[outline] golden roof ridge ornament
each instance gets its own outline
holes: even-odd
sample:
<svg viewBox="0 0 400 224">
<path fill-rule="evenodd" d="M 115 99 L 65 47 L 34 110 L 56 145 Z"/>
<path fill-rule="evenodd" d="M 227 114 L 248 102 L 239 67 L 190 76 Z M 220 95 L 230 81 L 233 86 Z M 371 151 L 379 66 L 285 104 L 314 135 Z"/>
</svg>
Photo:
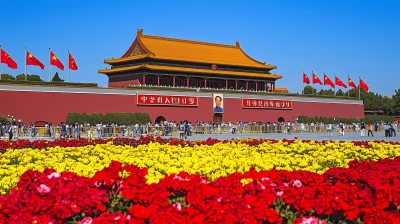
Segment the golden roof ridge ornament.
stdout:
<svg viewBox="0 0 400 224">
<path fill-rule="evenodd" d="M 236 41 L 236 47 L 240 48 L 240 42 L 238 41 Z"/>
<path fill-rule="evenodd" d="M 137 36 L 142 36 L 143 34 L 143 29 L 138 29 L 137 32 Z"/>
</svg>

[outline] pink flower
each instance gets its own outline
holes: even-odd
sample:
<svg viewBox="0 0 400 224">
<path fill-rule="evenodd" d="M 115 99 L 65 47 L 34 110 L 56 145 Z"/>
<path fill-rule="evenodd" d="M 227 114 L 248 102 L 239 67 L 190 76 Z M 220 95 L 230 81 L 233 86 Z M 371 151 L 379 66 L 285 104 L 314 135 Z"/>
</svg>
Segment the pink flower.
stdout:
<svg viewBox="0 0 400 224">
<path fill-rule="evenodd" d="M 180 212 L 182 208 L 182 207 L 180 203 L 178 202 L 177 202 L 173 204 L 173 207 L 177 208 Z"/>
<path fill-rule="evenodd" d="M 290 185 L 287 183 L 283 183 L 284 186 L 287 187 Z"/>
<path fill-rule="evenodd" d="M 221 202 L 222 198 L 223 197 L 221 197 L 216 200 L 219 202 Z"/>
<path fill-rule="evenodd" d="M 76 223 L 79 224 L 91 224 L 93 220 L 91 217 L 87 217 L 82 220 Z"/>
<path fill-rule="evenodd" d="M 261 181 L 269 181 L 271 179 L 268 177 L 265 177 L 261 178 Z"/>
<path fill-rule="evenodd" d="M 298 220 L 301 221 L 300 224 L 326 224 L 326 222 L 318 219 L 317 218 L 313 216 L 308 216 L 310 217 L 302 217 Z"/>
<path fill-rule="evenodd" d="M 59 178 L 61 175 L 56 172 L 54 172 L 47 176 L 49 179 L 55 178 Z"/>
<path fill-rule="evenodd" d="M 298 188 L 302 187 L 302 182 L 299 180 L 295 180 L 293 184 L 293 186 Z"/>
<path fill-rule="evenodd" d="M 183 181 L 186 179 L 183 179 L 183 178 L 179 176 L 175 176 L 174 179 L 175 180 Z"/>
<path fill-rule="evenodd" d="M 283 195 L 284 192 L 283 191 L 279 191 L 275 194 L 277 194 L 278 197 L 279 195 L 279 197 Z"/>
<path fill-rule="evenodd" d="M 37 189 L 37 191 L 41 194 L 45 194 L 50 192 L 51 190 L 51 188 L 43 184 L 41 184 Z"/>
</svg>

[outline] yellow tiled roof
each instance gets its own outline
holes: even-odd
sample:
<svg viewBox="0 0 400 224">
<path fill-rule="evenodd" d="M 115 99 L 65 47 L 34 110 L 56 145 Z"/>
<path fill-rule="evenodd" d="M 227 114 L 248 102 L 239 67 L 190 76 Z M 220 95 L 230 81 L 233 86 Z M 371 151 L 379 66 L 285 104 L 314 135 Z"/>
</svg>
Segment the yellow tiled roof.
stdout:
<svg viewBox="0 0 400 224">
<path fill-rule="evenodd" d="M 137 38 L 144 49 L 148 50 L 146 57 L 152 57 L 160 59 L 195 62 L 208 63 L 224 65 L 243 66 L 270 69 L 276 69 L 275 65 L 266 64 L 258 61 L 248 56 L 240 47 L 238 42 L 234 45 L 228 45 L 186 40 L 171 38 L 147 35 L 142 34 L 143 30 L 140 29 L 137 34 Z M 111 63 L 135 60 L 131 56 L 123 58 L 105 60 L 106 63 Z"/>
<path fill-rule="evenodd" d="M 253 73 L 245 72 L 228 71 L 220 70 L 211 70 L 191 68 L 179 67 L 166 66 L 150 65 L 145 64 L 143 65 L 139 65 L 126 67 L 107 69 L 103 69 L 98 71 L 99 73 L 108 74 L 116 72 L 135 70 L 143 67 L 149 69 L 153 70 L 174 71 L 192 73 L 214 74 L 219 75 L 228 75 L 244 77 L 268 78 L 274 79 L 278 79 L 282 77 L 283 76 L 272 74 Z"/>
<path fill-rule="evenodd" d="M 277 92 L 288 93 L 288 89 L 284 87 L 275 87 L 275 92 Z"/>
</svg>

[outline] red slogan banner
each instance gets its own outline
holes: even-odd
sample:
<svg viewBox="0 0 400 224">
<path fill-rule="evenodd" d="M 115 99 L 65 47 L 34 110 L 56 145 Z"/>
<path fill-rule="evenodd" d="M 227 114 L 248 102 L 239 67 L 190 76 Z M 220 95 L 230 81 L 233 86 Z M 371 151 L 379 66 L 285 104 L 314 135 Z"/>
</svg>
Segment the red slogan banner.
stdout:
<svg viewBox="0 0 400 224">
<path fill-rule="evenodd" d="M 156 105 L 165 106 L 198 106 L 198 97 L 188 96 L 175 96 L 155 95 L 141 94 L 137 94 L 137 104 L 140 105 L 153 105 L 158 106 Z"/>
<path fill-rule="evenodd" d="M 274 100 L 256 99 L 252 99 L 242 98 L 242 107 L 245 108 L 257 108 L 276 109 L 291 109 L 293 108 L 292 103 L 292 101 L 284 100 Z"/>
</svg>

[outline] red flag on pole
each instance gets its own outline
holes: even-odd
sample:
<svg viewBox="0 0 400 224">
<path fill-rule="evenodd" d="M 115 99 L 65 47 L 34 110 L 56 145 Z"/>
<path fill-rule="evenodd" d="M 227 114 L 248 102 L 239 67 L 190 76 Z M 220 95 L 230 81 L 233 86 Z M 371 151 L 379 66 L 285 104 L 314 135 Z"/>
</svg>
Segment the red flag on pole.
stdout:
<svg viewBox="0 0 400 224">
<path fill-rule="evenodd" d="M 313 78 L 313 84 L 318 84 L 323 85 L 323 84 L 319 78 L 312 72 L 312 78 L 313 76 L 312 80 Z"/>
<path fill-rule="evenodd" d="M 27 52 L 26 55 L 26 64 L 29 65 L 38 66 L 42 69 L 44 69 L 45 66 L 37 59 L 31 54 L 27 51 L 25 52 Z"/>
<path fill-rule="evenodd" d="M 17 69 L 17 67 L 18 67 L 16 63 L 10 56 L 7 52 L 2 49 L 0 49 L 1 59 L 0 63 L 6 64 L 9 68 L 13 69 Z"/>
<path fill-rule="evenodd" d="M 62 70 L 64 70 L 64 66 L 61 62 L 51 50 L 50 53 L 50 65 L 52 65 L 57 67 Z"/>
<path fill-rule="evenodd" d="M 357 87 L 354 83 L 350 77 L 348 79 L 348 85 L 349 87 L 353 87 L 353 90 L 356 91 L 357 89 Z"/>
<path fill-rule="evenodd" d="M 303 83 L 306 84 L 310 84 L 310 80 L 308 76 L 306 76 L 308 75 L 303 72 Z"/>
<path fill-rule="evenodd" d="M 335 86 L 333 82 L 331 81 L 329 77 L 324 74 L 324 85 L 329 85 L 333 88 L 335 88 Z"/>
<path fill-rule="evenodd" d="M 360 78 L 360 88 L 367 92 L 368 92 L 369 88 L 367 84 Z"/>
<path fill-rule="evenodd" d="M 342 81 L 343 80 L 341 80 L 337 77 L 335 75 L 335 84 L 338 86 L 340 86 L 344 88 L 348 88 L 347 87 Z"/>
<path fill-rule="evenodd" d="M 78 70 L 78 67 L 75 61 L 73 56 L 69 53 L 69 69 L 74 70 Z"/>
</svg>

